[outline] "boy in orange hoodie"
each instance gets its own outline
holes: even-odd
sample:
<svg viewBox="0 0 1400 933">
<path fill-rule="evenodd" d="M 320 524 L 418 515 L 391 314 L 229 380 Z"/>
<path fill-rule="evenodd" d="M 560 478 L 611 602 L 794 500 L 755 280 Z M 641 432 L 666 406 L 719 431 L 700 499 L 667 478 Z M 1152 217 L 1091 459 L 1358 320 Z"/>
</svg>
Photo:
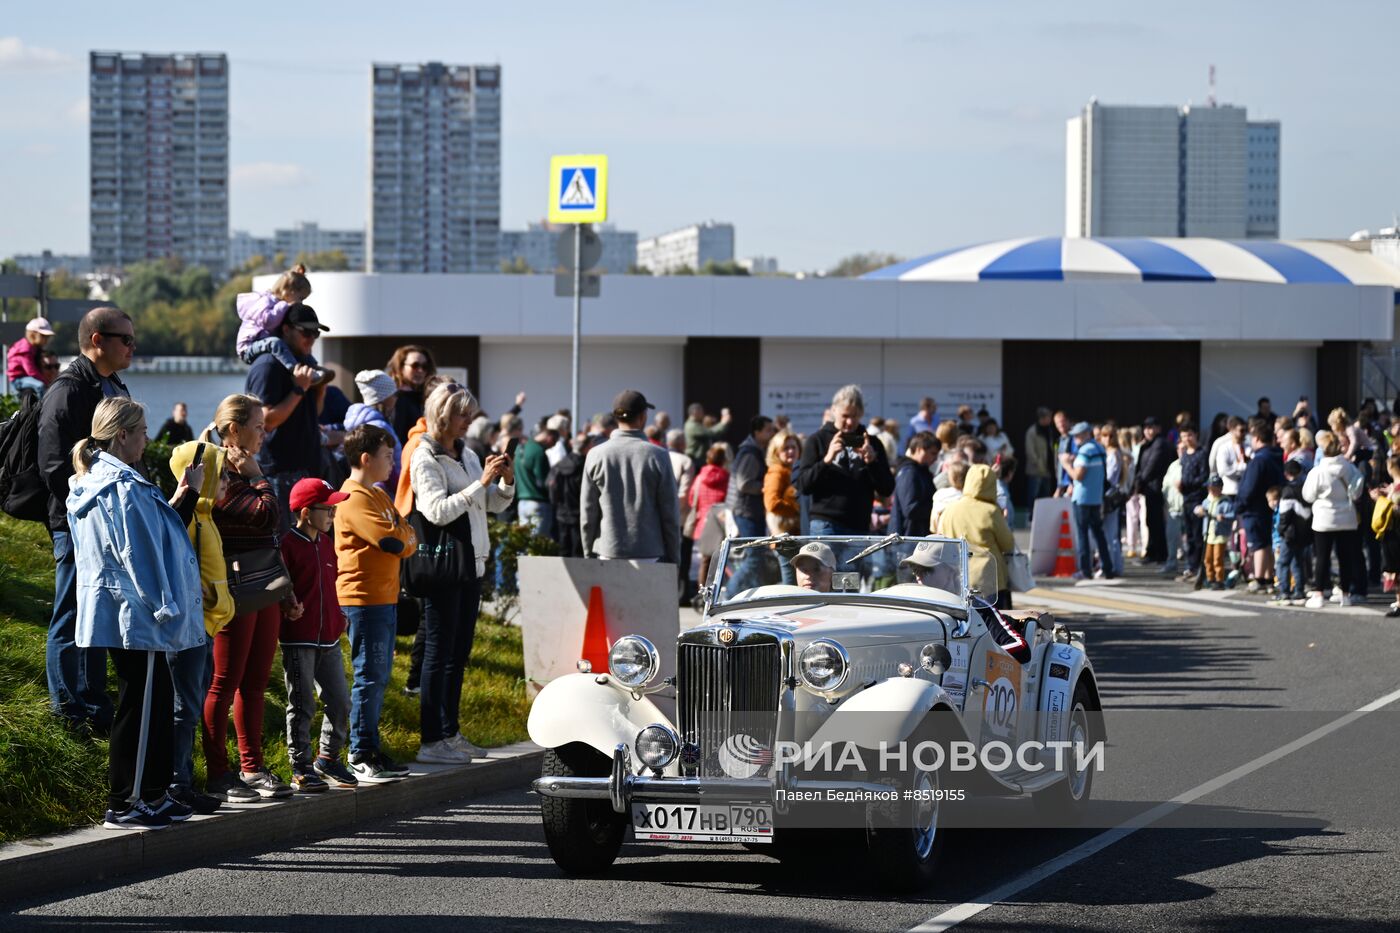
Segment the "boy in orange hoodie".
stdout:
<svg viewBox="0 0 1400 933">
<path fill-rule="evenodd" d="M 413 532 L 385 492 L 373 484 L 387 481 L 393 469 L 394 438 L 385 429 L 366 423 L 347 434 L 343 448 L 352 473 L 340 490 L 348 496 L 338 507 L 334 520 L 335 546 L 340 570 L 335 590 L 348 620 L 354 673 L 351 701 L 350 738 L 350 770 L 359 783 L 382 783 L 399 780 L 410 773 L 380 750 L 379 719 L 392 665 L 401 561 L 412 555 L 418 546 Z"/>
</svg>

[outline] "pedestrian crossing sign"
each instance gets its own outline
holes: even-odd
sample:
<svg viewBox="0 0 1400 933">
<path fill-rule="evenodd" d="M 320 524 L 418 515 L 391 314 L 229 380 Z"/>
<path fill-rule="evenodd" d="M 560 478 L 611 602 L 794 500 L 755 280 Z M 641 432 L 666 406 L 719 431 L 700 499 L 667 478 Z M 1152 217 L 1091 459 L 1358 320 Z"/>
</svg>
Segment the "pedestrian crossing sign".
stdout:
<svg viewBox="0 0 1400 933">
<path fill-rule="evenodd" d="M 562 155 L 552 157 L 550 175 L 550 196 L 548 218 L 552 223 L 592 223 L 605 221 L 607 214 L 607 155 Z"/>
</svg>

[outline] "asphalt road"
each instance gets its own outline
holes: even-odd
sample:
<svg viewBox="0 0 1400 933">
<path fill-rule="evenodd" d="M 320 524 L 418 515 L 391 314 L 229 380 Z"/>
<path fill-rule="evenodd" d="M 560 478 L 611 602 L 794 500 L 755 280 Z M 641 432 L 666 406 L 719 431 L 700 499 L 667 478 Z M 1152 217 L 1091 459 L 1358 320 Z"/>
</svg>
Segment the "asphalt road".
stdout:
<svg viewBox="0 0 1400 933">
<path fill-rule="evenodd" d="M 1159 802 L 1186 795 L 1162 820 L 1132 833 L 1105 837 L 1105 830 L 950 830 L 940 880 L 922 898 L 892 899 L 868 885 L 859 862 L 837 853 L 797 873 L 738 846 L 628 844 L 609 878 L 581 881 L 560 876 L 544 846 L 534 799 L 522 788 L 375 825 L 351 836 L 314 840 L 291 848 L 216 856 L 192 851 L 185 871 L 85 886 L 0 912 L 0 930 L 309 930 L 326 928 L 329 917 L 345 931 L 518 930 L 627 930 L 653 928 L 736 931 L 942 929 L 954 919 L 966 930 L 1371 930 L 1400 927 L 1400 742 L 1400 699 L 1364 717 L 1340 718 L 1400 689 L 1400 620 L 1384 620 L 1379 596 L 1368 609 L 1278 610 L 1241 594 L 1222 599 L 1135 575 L 1124 587 L 1047 590 L 1059 616 L 1085 600 L 1073 624 L 1085 630 L 1110 714 L 1111 766 L 1094 787 L 1106 825 L 1118 825 Z"/>
</svg>

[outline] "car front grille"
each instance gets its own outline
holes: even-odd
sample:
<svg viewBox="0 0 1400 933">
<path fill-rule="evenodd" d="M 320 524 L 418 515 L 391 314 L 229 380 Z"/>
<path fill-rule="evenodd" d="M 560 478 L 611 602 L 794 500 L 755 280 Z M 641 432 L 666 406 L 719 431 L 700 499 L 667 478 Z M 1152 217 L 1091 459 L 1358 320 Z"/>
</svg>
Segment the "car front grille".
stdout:
<svg viewBox="0 0 1400 933">
<path fill-rule="evenodd" d="M 702 755 L 698 768 L 700 776 L 723 776 L 727 773 L 719 757 L 727 742 L 730 753 L 745 758 L 761 759 L 766 752 L 769 762 L 776 734 L 778 704 L 781 685 L 781 649 L 776 639 L 731 646 L 684 644 L 679 645 L 677 674 L 679 723 L 683 740 L 698 745 Z M 757 773 L 765 776 L 769 770 L 766 763 Z"/>
</svg>

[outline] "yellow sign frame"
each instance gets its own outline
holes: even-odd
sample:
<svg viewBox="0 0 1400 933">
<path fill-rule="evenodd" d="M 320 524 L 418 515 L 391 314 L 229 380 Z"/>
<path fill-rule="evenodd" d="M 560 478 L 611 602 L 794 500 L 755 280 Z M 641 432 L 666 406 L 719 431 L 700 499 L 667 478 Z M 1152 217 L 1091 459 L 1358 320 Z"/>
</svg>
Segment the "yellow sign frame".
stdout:
<svg viewBox="0 0 1400 933">
<path fill-rule="evenodd" d="M 548 207 L 548 218 L 551 223 L 571 224 L 598 223 L 607 220 L 608 172 L 608 156 L 599 154 L 583 155 L 553 155 L 550 164 L 550 183 Z M 593 203 L 589 206 L 570 207 L 565 203 L 566 185 L 572 181 L 575 172 L 583 170 L 586 179 L 591 169 L 593 182 Z"/>
</svg>

